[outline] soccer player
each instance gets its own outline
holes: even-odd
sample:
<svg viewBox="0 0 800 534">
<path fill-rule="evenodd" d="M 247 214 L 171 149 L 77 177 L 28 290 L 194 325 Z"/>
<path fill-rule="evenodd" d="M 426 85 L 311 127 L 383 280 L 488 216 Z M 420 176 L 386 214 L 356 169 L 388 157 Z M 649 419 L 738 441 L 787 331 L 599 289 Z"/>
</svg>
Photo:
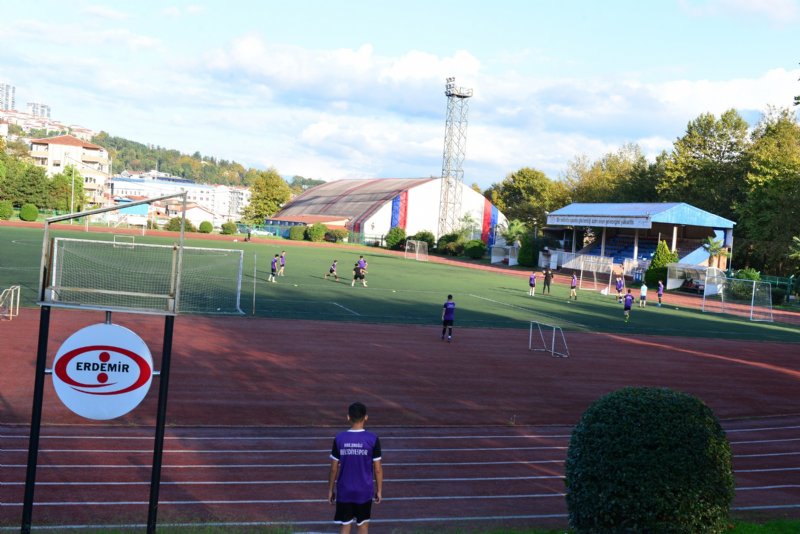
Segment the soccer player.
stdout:
<svg viewBox="0 0 800 534">
<path fill-rule="evenodd" d="M 362 254 L 359 258 L 358 262 L 358 266 L 366 273 L 368 265 L 368 263 L 364 258 Z"/>
<path fill-rule="evenodd" d="M 529 296 L 535 296 L 536 280 L 536 271 L 532 272 L 529 278 Z"/>
<path fill-rule="evenodd" d="M 363 286 L 363 287 L 367 287 L 367 283 L 365 277 L 365 268 L 361 267 L 359 262 L 354 263 L 353 275 L 353 279 L 351 283 L 351 287 L 353 287 L 357 280 L 360 280 Z"/>
<path fill-rule="evenodd" d="M 640 294 L 639 307 L 643 308 L 647 306 L 646 305 L 647 293 L 648 289 L 644 281 L 640 287 Z"/>
<path fill-rule="evenodd" d="M 626 294 L 624 298 L 624 312 L 625 322 L 627 323 L 629 322 L 632 305 L 633 301 L 634 301 L 634 297 L 631 293 L 631 289 L 628 289 Z"/>
<path fill-rule="evenodd" d="M 453 300 L 453 296 L 451 294 L 447 296 L 447 301 L 443 304 L 442 319 L 442 330 L 441 339 L 444 340 L 446 331 L 449 327 L 447 338 L 448 343 L 452 341 L 453 328 L 456 304 Z"/>
<path fill-rule="evenodd" d="M 575 273 L 573 273 L 572 276 L 570 284 L 570 298 L 574 298 L 577 302 L 577 294 L 576 290 L 577 286 L 577 277 Z"/>
<path fill-rule="evenodd" d="M 285 257 L 286 251 L 281 251 L 279 259 L 280 267 L 277 274 L 279 276 L 284 276 L 285 262 Z"/>
<path fill-rule="evenodd" d="M 278 267 L 279 255 L 275 254 L 271 261 L 271 273 L 268 279 L 268 282 L 276 282 L 276 276 L 278 271 Z"/>
<path fill-rule="evenodd" d="M 618 301 L 618 302 L 622 304 L 623 298 L 622 292 L 624 287 L 624 282 L 621 277 L 617 274 L 615 285 L 617 293 Z"/>
<path fill-rule="evenodd" d="M 543 284 L 542 294 L 546 292 L 550 295 L 550 285 L 553 278 L 553 273 L 551 269 L 547 268 L 544 274 L 544 286 Z"/>
<path fill-rule="evenodd" d="M 348 407 L 348 420 L 351 426 L 350 430 L 338 433 L 334 440 L 330 454 L 331 462 L 328 485 L 328 501 L 336 506 L 334 522 L 340 526 L 340 534 L 349 534 L 353 522 L 356 522 L 358 534 L 367 534 L 373 500 L 377 505 L 382 499 L 383 473 L 381 459 L 381 446 L 378 436 L 364 429 L 368 418 L 366 406 L 358 401 Z"/>
<path fill-rule="evenodd" d="M 337 266 L 338 260 L 335 259 L 329 269 L 329 272 L 324 275 L 324 278 L 327 279 L 329 275 L 334 275 L 336 282 L 337 280 L 338 283 L 339 279 L 337 272 Z"/>
<path fill-rule="evenodd" d="M 657 307 L 661 307 L 662 303 L 662 299 L 664 290 L 664 285 L 661 279 L 658 282 L 657 292 L 658 302 Z"/>
</svg>

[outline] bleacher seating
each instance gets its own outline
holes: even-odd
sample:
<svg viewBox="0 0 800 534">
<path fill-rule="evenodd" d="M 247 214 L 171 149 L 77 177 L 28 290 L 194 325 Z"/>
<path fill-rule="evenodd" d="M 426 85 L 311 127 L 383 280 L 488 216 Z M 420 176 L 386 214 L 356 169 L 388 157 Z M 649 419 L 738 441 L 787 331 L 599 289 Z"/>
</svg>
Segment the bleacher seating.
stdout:
<svg viewBox="0 0 800 534">
<path fill-rule="evenodd" d="M 605 256 L 613 258 L 614 263 L 621 264 L 624 260 L 633 258 L 634 244 L 634 236 L 626 234 L 619 234 L 607 239 L 605 249 Z M 640 236 L 638 240 L 638 251 L 636 259 L 649 261 L 655 253 L 658 242 L 657 238 Z M 698 244 L 693 241 L 679 241 L 677 247 L 680 258 L 697 248 Z M 583 254 L 600 256 L 600 243 L 596 242 L 583 250 Z"/>
</svg>

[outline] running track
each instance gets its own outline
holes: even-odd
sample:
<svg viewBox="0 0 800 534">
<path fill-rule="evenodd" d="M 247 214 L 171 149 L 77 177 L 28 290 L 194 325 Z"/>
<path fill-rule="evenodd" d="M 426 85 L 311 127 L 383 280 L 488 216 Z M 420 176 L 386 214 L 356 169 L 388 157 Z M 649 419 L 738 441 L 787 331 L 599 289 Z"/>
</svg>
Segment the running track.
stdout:
<svg viewBox="0 0 800 534">
<path fill-rule="evenodd" d="M 374 428 L 382 438 L 385 471 L 384 502 L 374 507 L 373 526 L 382 530 L 523 526 L 565 527 L 567 522 L 563 477 L 564 462 L 571 429 L 563 426 L 512 426 L 502 427 L 442 427 Z M 290 523 L 298 530 L 333 531 L 331 506 L 326 503 L 328 452 L 335 428 L 225 428 L 169 428 L 166 438 L 159 515 L 159 524 L 195 522 L 257 526 Z M 34 526 L 145 525 L 153 441 L 151 430 L 140 427 L 66 426 L 43 429 L 34 512 Z M 733 449 L 736 486 L 733 513 L 740 517 L 800 517 L 800 415 L 723 422 Z M 0 530 L 17 530 L 20 521 L 28 438 L 25 426 L 0 426 Z"/>
</svg>

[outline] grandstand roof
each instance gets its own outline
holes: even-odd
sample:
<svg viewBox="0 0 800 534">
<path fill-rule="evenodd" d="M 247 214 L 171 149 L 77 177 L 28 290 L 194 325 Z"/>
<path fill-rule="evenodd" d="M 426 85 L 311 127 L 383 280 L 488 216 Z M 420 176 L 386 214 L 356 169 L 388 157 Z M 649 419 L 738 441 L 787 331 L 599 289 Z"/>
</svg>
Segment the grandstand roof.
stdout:
<svg viewBox="0 0 800 534">
<path fill-rule="evenodd" d="M 382 178 L 380 179 L 346 179 L 329 182 L 316 186 L 306 191 L 287 204 L 274 218 L 285 220 L 293 220 L 298 217 L 313 215 L 336 216 L 350 220 L 355 219 L 369 212 L 374 210 L 404 191 L 431 181 L 437 178 L 396 179 L 392 178 Z"/>
<path fill-rule="evenodd" d="M 685 203 L 573 203 L 549 214 L 547 220 L 547 225 L 608 227 L 625 228 L 651 228 L 653 223 L 659 223 L 716 228 L 733 228 L 735 223 L 729 220 Z"/>
</svg>

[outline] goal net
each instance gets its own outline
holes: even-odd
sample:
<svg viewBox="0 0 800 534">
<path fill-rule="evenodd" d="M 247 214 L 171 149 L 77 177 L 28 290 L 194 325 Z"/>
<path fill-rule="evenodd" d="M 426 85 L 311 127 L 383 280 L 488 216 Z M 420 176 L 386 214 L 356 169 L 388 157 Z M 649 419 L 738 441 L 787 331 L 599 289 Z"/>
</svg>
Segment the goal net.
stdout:
<svg viewBox="0 0 800 534">
<path fill-rule="evenodd" d="M 95 240 L 57 238 L 53 240 L 49 281 L 44 297 L 61 306 L 67 305 L 137 310 L 141 312 L 204 313 L 241 313 L 240 300 L 243 258 L 243 250 L 190 247 L 183 247 L 179 268 L 178 246 Z"/>
<path fill-rule="evenodd" d="M 405 247 L 405 259 L 413 259 L 419 261 L 428 261 L 428 244 L 426 241 L 412 240 L 407 240 Z"/>
<path fill-rule="evenodd" d="M 583 256 L 580 263 L 580 272 L 578 288 L 584 290 L 601 291 L 602 294 L 609 294 L 613 286 L 613 264 L 605 258 L 588 256 Z"/>
<path fill-rule="evenodd" d="M 20 290 L 20 285 L 14 285 L 0 292 L 0 319 L 6 319 L 10 320 L 19 314 Z"/>
<path fill-rule="evenodd" d="M 531 320 L 529 332 L 529 350 L 546 352 L 555 357 L 569 357 L 569 350 L 561 327 L 547 324 Z"/>
<path fill-rule="evenodd" d="M 752 321 L 773 322 L 773 317 L 771 291 L 771 284 L 762 281 L 731 278 L 727 278 L 724 272 L 715 268 L 709 268 L 706 273 L 703 297 L 702 312 L 722 313 L 744 317 Z"/>
<path fill-rule="evenodd" d="M 131 235 L 114 235 L 113 238 L 114 247 L 123 247 L 132 248 L 135 243 L 135 236 Z"/>
</svg>

